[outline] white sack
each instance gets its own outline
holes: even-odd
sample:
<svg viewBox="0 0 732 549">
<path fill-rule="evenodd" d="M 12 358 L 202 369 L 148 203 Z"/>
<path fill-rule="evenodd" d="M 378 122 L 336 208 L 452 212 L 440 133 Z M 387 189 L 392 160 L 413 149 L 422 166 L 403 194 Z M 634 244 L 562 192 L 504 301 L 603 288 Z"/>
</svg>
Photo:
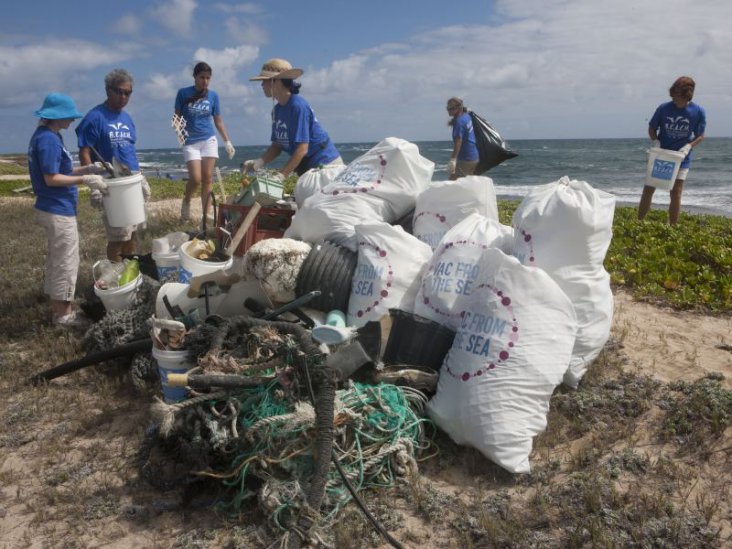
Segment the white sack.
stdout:
<svg viewBox="0 0 732 549">
<path fill-rule="evenodd" d="M 614 306 L 609 276 L 602 265 L 612 237 L 612 225 L 616 198 L 608 193 L 594 189 L 587 182 L 572 180 L 565 176 L 556 182 L 538 187 L 526 196 L 514 214 L 513 223 L 515 232 L 514 253 L 524 264 L 542 268 L 555 280 L 573 302 L 577 313 L 579 328 L 574 349 L 565 380 L 568 385 L 575 388 L 591 363 L 601 351 L 610 334 Z"/>
<path fill-rule="evenodd" d="M 389 308 L 398 308 L 412 314 L 414 307 L 414 302 L 421 278 L 422 271 L 432 254 L 431 248 L 406 232 L 401 227 L 382 224 L 360 225 L 355 228 L 358 246 L 358 261 L 352 282 L 348 311 L 348 325 L 360 327 L 372 320 L 378 320 L 388 313 Z"/>
<path fill-rule="evenodd" d="M 558 181 L 536 187 L 523 199 L 513 216 L 512 225 L 516 231 L 514 253 L 525 265 L 539 266 L 548 272 L 575 265 L 601 267 L 611 240 L 615 203 L 615 198 L 612 194 L 595 189 L 583 181 L 571 180 L 565 175 Z"/>
<path fill-rule="evenodd" d="M 331 165 L 308 170 L 301 176 L 297 180 L 293 193 L 296 202 L 298 207 L 302 207 L 305 200 L 329 184 L 345 169 L 346 165 L 339 165 L 329 166 Z"/>
<path fill-rule="evenodd" d="M 434 249 L 447 231 L 466 217 L 469 213 L 474 211 L 491 220 L 499 221 L 495 189 L 491 178 L 480 176 L 467 176 L 454 181 L 434 182 L 417 197 L 413 221 L 413 234 Z"/>
<path fill-rule="evenodd" d="M 332 182 L 319 191 L 323 195 L 366 195 L 380 198 L 388 203 L 392 214 L 391 219 L 385 219 L 388 223 L 392 223 L 413 210 L 417 196 L 429 186 L 434 170 L 434 163 L 421 155 L 417 146 L 405 140 L 389 136 L 361 156 L 352 161 Z"/>
<path fill-rule="evenodd" d="M 327 240 L 356 252 L 355 226 L 361 224 L 370 224 L 384 222 L 391 223 L 395 220 L 387 203 L 380 198 L 364 194 L 354 195 L 349 194 L 327 195 L 316 194 L 305 200 L 303 207 L 298 209 L 283 237 L 307 241 L 313 244 Z"/>
<path fill-rule="evenodd" d="M 530 472 L 529 456 L 533 437 L 545 429 L 550 398 L 555 388 L 561 381 L 571 354 L 577 327 L 573 306 L 559 286 L 542 270 L 521 265 L 517 259 L 491 247 L 483 253 L 479 262 L 480 276 L 476 281 L 476 289 L 470 297 L 461 296 L 455 304 L 463 316 L 453 344 L 442 365 L 436 394 L 428 404 L 428 414 L 456 443 L 475 447 L 491 460 L 512 473 Z"/>
<path fill-rule="evenodd" d="M 513 243 L 513 229 L 476 213 L 472 213 L 447 231 L 437 247 L 423 276 L 415 303 L 415 313 L 456 330 L 460 323 L 460 312 L 453 308 L 459 296 L 470 296 L 475 288 L 475 282 L 479 275 L 479 261 L 485 249 L 495 247 L 509 254 Z"/>
</svg>

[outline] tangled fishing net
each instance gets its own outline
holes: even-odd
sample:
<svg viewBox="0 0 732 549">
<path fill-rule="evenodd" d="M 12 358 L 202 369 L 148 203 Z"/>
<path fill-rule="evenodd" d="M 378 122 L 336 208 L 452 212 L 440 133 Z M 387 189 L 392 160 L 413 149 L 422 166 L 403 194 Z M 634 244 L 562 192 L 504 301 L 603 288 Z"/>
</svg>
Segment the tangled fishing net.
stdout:
<svg viewBox="0 0 732 549">
<path fill-rule="evenodd" d="M 221 504 L 234 512 L 255 503 L 277 530 L 286 531 L 304 522 L 325 529 L 352 498 L 330 457 L 336 457 L 356 492 L 371 487 L 388 487 L 417 472 L 416 456 L 430 444 L 424 428 L 432 425 L 424 416 L 425 396 L 417 390 L 385 384 L 373 385 L 350 383 L 346 389 L 328 391 L 331 376 L 317 347 L 281 322 L 269 323 L 242 317 L 200 326 L 187 340 L 204 372 L 266 375 L 266 382 L 258 386 L 198 395 L 177 404 L 157 403 L 154 407 L 155 427 L 149 431 L 140 465 L 144 478 L 168 487 L 207 480 L 215 482 L 226 491 Z M 314 405 L 310 403 L 308 386 L 314 387 Z M 156 447 L 157 463 L 149 458 Z"/>
<path fill-rule="evenodd" d="M 112 349 L 128 343 L 132 341 L 149 337 L 150 328 L 148 320 L 155 312 L 155 303 L 160 283 L 151 277 L 142 274 L 142 283 L 138 289 L 131 305 L 128 309 L 107 311 L 103 318 L 89 328 L 82 341 L 82 347 L 87 354 L 95 353 Z M 101 371 L 114 373 L 118 373 L 129 368 L 134 384 L 139 387 L 159 379 L 157 367 L 149 352 L 135 354 L 133 357 L 122 357 L 108 361 Z"/>
</svg>

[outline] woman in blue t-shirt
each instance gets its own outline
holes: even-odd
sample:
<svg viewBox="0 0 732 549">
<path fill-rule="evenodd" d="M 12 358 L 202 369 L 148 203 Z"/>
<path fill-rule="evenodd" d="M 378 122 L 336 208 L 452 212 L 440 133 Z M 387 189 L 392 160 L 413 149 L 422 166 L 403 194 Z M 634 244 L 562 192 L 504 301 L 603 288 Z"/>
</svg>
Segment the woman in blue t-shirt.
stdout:
<svg viewBox="0 0 732 549">
<path fill-rule="evenodd" d="M 213 171 L 218 157 L 218 143 L 214 126 L 225 142 L 225 149 L 230 160 L 235 154 L 235 150 L 230 140 L 221 115 L 218 93 L 208 88 L 213 73 L 211 67 L 206 62 L 198 62 L 193 69 L 194 86 L 179 89 L 175 101 L 175 114 L 183 117 L 186 123 L 185 129 L 187 137 L 183 146 L 183 153 L 188 171 L 188 179 L 181 208 L 181 219 L 186 220 L 190 219 L 190 201 L 195 191 L 200 188 L 202 206 L 206 205 L 212 186 Z"/>
<path fill-rule="evenodd" d="M 704 108 L 692 102 L 695 89 L 695 82 L 691 77 L 681 76 L 673 83 L 669 91 L 672 101 L 661 104 L 656 110 L 649 123 L 648 134 L 653 145 L 657 145 L 664 149 L 679 151 L 686 155 L 680 166 L 678 174 L 670 193 L 670 200 L 668 222 L 671 226 L 677 223 L 680 215 L 683 186 L 688 174 L 692 158 L 691 150 L 704 140 L 706 117 Z M 650 208 L 655 188 L 646 184 L 643 189 L 638 211 L 638 219 L 643 220 Z"/>
<path fill-rule="evenodd" d="M 272 113 L 272 121 L 271 144 L 262 157 L 254 160 L 248 160 L 242 164 L 242 171 L 257 171 L 276 158 L 284 149 L 291 157 L 279 171 L 281 180 L 293 172 L 300 175 L 313 168 L 324 166 L 344 164 L 339 153 L 315 115 L 313 110 L 306 100 L 298 95 L 301 85 L 294 81 L 304 73 L 301 69 L 293 68 L 287 60 L 274 58 L 265 62 L 259 75 L 252 77 L 249 81 L 261 81 L 264 95 L 273 98 L 275 104 Z"/>
<path fill-rule="evenodd" d="M 68 326 L 83 325 L 83 320 L 72 307 L 79 264 L 79 237 L 76 219 L 78 198 L 77 185 L 82 184 L 105 193 L 107 187 L 101 176 L 96 175 L 98 168 L 93 165 L 74 167 L 71 156 L 65 147 L 60 131 L 68 128 L 73 121 L 83 116 L 77 109 L 75 103 L 68 95 L 52 93 L 45 98 L 42 107 L 34 113 L 40 120 L 28 146 L 28 161 L 30 178 L 35 196 L 35 219 L 45 230 L 48 243 L 48 251 L 44 279 L 44 292 L 49 295 L 52 320 L 55 325 Z"/>
<path fill-rule="evenodd" d="M 452 137 L 454 145 L 450 160 L 448 161 L 447 170 L 450 181 L 454 180 L 474 173 L 479 161 L 479 155 L 476 145 L 476 140 L 472 120 L 463 104 L 462 98 L 452 97 L 447 102 L 447 111 L 451 118 L 447 124 L 452 127 Z"/>
</svg>

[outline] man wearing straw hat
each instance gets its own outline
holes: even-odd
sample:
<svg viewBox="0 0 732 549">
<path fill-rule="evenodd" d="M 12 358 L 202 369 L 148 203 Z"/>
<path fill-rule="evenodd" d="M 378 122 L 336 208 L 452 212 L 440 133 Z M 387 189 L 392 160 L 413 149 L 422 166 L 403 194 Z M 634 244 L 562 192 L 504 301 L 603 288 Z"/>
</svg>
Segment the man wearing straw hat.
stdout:
<svg viewBox="0 0 732 549">
<path fill-rule="evenodd" d="M 282 179 L 293 172 L 301 175 L 310 169 L 322 166 L 343 164 L 340 155 L 328 134 L 320 124 L 313 110 L 306 100 L 299 95 L 301 84 L 293 81 L 303 75 L 303 69 L 293 68 L 289 62 L 283 59 L 272 58 L 264 63 L 259 75 L 252 77 L 249 81 L 261 81 L 264 96 L 273 98 L 271 145 L 260 158 L 246 161 L 242 165 L 242 171 L 257 171 L 276 158 L 284 149 L 291 157 L 279 171 Z"/>
</svg>

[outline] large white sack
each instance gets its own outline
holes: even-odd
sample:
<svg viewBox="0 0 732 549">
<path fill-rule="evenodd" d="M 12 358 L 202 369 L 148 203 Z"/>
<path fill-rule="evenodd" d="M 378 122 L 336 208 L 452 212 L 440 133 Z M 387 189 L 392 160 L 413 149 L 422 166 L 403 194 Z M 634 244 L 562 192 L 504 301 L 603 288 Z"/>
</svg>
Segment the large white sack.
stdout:
<svg viewBox="0 0 732 549">
<path fill-rule="evenodd" d="M 559 181 L 535 187 L 522 201 L 513 216 L 512 222 L 515 232 L 514 255 L 526 265 L 539 266 L 548 271 L 555 271 L 573 265 L 602 267 L 604 259 L 612 237 L 612 225 L 616 198 L 612 194 L 595 189 L 583 181 L 571 180 L 565 175 Z"/>
<path fill-rule="evenodd" d="M 306 241 L 314 244 L 324 240 L 330 241 L 356 252 L 355 226 L 361 224 L 370 224 L 382 222 L 390 223 L 396 221 L 388 204 L 380 198 L 365 194 L 353 195 L 340 194 L 334 196 L 316 194 L 305 200 L 303 207 L 298 209 L 283 237 Z"/>
<path fill-rule="evenodd" d="M 613 298 L 609 276 L 602 265 L 612 237 L 612 225 L 616 198 L 608 193 L 594 189 L 587 182 L 572 180 L 565 176 L 556 182 L 538 187 L 527 195 L 514 213 L 513 224 L 515 232 L 514 253 L 524 264 L 542 268 L 558 283 L 575 305 L 579 324 L 579 329 L 565 382 L 575 388 L 591 362 L 597 357 L 609 337 L 613 312 Z"/>
<path fill-rule="evenodd" d="M 398 308 L 406 312 L 413 313 L 414 302 L 421 278 L 422 272 L 432 254 L 431 248 L 406 232 L 402 227 L 382 224 L 360 225 L 355 228 L 358 246 L 358 262 L 352 281 L 348 310 L 348 325 L 360 327 L 387 314 L 390 308 Z"/>
<path fill-rule="evenodd" d="M 572 301 L 574 305 L 578 321 L 578 330 L 569 366 L 564 377 L 564 383 L 575 389 L 589 366 L 602 350 L 610 335 L 614 308 L 614 299 L 610 283 L 610 276 L 604 268 L 596 269 L 582 269 L 576 266 L 560 272 L 556 271 L 550 274 Z"/>
<path fill-rule="evenodd" d="M 521 265 L 517 259 L 494 248 L 489 248 L 482 254 L 479 264 L 480 276 L 476 281 L 476 288 L 471 296 L 459 298 L 455 305 L 462 313 L 462 321 L 453 344 L 442 365 L 436 394 L 428 404 L 428 414 L 456 443 L 475 447 L 491 460 L 512 473 L 530 472 L 529 456 L 533 437 L 545 429 L 550 398 L 556 386 L 561 382 L 572 351 L 577 324 L 573 306 L 559 286 L 542 270 Z"/>
<path fill-rule="evenodd" d="M 415 144 L 396 137 L 390 137 L 383 140 L 361 156 L 352 161 L 332 182 L 319 191 L 323 195 L 367 195 L 380 198 L 388 203 L 394 218 L 385 220 L 390 223 L 402 217 L 413 210 L 417 196 L 429 186 L 434 170 L 434 163 L 419 154 L 419 149 Z"/>
<path fill-rule="evenodd" d="M 489 219 L 499 222 L 495 189 L 491 178 L 480 176 L 469 176 L 453 181 L 434 182 L 417 197 L 413 221 L 413 234 L 418 238 L 435 249 L 446 232 L 462 220 L 471 212 L 476 212 Z"/>
<path fill-rule="evenodd" d="M 460 296 L 470 297 L 475 288 L 475 282 L 479 275 L 479 262 L 484 250 L 490 247 L 498 248 L 509 254 L 513 243 L 513 229 L 477 213 L 472 213 L 447 231 L 435 250 L 427 268 L 424 273 L 415 302 L 415 313 L 456 330 L 460 323 L 460 312 L 453 307 Z"/>
<path fill-rule="evenodd" d="M 293 194 L 298 207 L 302 207 L 305 200 L 329 184 L 346 168 L 345 164 L 339 165 L 332 165 L 315 168 L 309 170 L 299 177 L 294 188 Z"/>
</svg>

